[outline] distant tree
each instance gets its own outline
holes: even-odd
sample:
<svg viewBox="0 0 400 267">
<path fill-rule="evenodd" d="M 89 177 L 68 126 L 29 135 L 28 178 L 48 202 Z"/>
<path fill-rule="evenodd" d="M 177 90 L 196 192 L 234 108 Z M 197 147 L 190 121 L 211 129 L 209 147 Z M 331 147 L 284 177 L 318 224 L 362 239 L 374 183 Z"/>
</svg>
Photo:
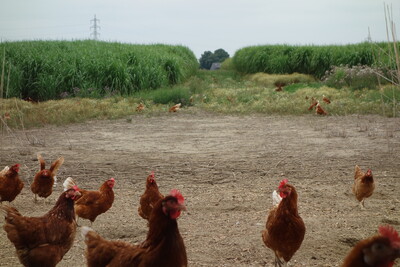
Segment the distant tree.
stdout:
<svg viewBox="0 0 400 267">
<path fill-rule="evenodd" d="M 229 58 L 229 55 L 225 50 L 221 49 L 216 49 L 213 54 L 211 51 L 206 51 L 202 54 L 200 59 L 199 60 L 200 64 L 200 68 L 205 69 L 210 69 L 212 63 L 222 62 L 227 58 Z"/>
<path fill-rule="evenodd" d="M 201 56 L 200 60 L 199 58 L 200 68 L 205 69 L 210 69 L 211 66 L 214 60 L 214 56 L 212 52 L 210 51 L 205 51 Z"/>
<path fill-rule="evenodd" d="M 230 57 L 228 53 L 223 49 L 218 49 L 214 51 L 214 55 L 217 60 L 219 61 L 216 61 L 221 63 L 226 59 Z"/>
</svg>

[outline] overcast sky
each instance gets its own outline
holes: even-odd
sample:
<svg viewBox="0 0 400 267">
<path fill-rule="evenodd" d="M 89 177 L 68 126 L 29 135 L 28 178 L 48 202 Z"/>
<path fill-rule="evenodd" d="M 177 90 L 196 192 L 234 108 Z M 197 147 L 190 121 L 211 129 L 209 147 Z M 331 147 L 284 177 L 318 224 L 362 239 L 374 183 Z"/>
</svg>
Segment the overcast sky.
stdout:
<svg viewBox="0 0 400 267">
<path fill-rule="evenodd" d="M 269 44 L 314 45 L 344 44 L 357 43 L 367 40 L 369 30 L 373 41 L 387 41 L 385 22 L 384 3 L 392 5 L 393 16 L 398 29 L 400 25 L 400 1 L 386 2 L 375 0 L 205 0 L 38 0 L 0 0 L 0 41 L 27 40 L 60 40 L 87 39 L 91 38 L 94 14 L 98 20 L 99 40 L 138 44 L 152 44 L 156 43 L 185 45 L 190 48 L 198 58 L 206 51 L 214 51 L 221 48 L 233 56 L 236 50 L 247 46 Z"/>
</svg>

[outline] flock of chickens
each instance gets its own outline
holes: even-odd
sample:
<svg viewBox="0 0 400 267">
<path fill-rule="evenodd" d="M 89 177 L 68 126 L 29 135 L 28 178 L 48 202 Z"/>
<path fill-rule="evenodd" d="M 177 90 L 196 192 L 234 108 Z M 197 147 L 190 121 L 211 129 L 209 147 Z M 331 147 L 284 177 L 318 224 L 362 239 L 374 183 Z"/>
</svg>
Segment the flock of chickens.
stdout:
<svg viewBox="0 0 400 267">
<path fill-rule="evenodd" d="M 321 105 L 319 101 L 315 98 L 313 97 L 312 96 L 310 105 L 308 109 L 310 111 L 314 109 L 315 109 L 316 113 L 316 114 L 321 115 L 328 115 L 328 114 L 325 110 Z M 331 102 L 331 100 L 327 97 L 324 94 L 322 99 L 326 104 L 330 104 Z M 305 98 L 308 99 L 308 97 Z"/>
<path fill-rule="evenodd" d="M 262 232 L 262 238 L 266 246 L 275 252 L 275 266 L 279 266 L 286 265 L 300 247 L 304 238 L 306 230 L 304 222 L 298 213 L 297 203 L 298 199 L 298 195 L 294 186 L 289 184 L 287 179 L 283 179 L 280 183 L 277 190 L 272 193 L 273 207 L 270 211 L 267 218 L 266 227 Z M 392 226 L 387 225 L 379 227 L 379 235 L 374 236 L 359 242 L 349 253 L 345 258 L 342 267 L 389 267 L 393 266 L 396 259 L 400 257 L 400 237 L 398 233 Z M 364 173 L 357 164 L 355 167 L 354 180 L 352 191 L 356 198 L 360 203 L 362 209 L 364 209 L 364 201 L 373 194 L 375 187 L 372 171 L 369 169 Z"/>
<path fill-rule="evenodd" d="M 56 266 L 73 245 L 78 225 L 78 218 L 88 219 L 92 224 L 100 214 L 107 212 L 113 204 L 115 179 L 111 178 L 104 182 L 97 191 L 82 190 L 72 178 L 68 177 L 63 183 L 64 191 L 50 210 L 41 217 L 27 217 L 20 214 L 16 208 L 0 203 L 5 216 L 5 223 L 3 227 L 9 240 L 15 247 L 18 258 L 24 266 Z M 106 240 L 89 227 L 80 227 L 86 246 L 86 259 L 88 267 L 115 266 L 149 266 L 186 267 L 188 263 L 185 245 L 178 228 L 177 219 L 185 209 L 184 198 L 178 190 L 174 189 L 166 197 L 160 193 L 155 178 L 154 171 L 146 178 L 146 188 L 139 201 L 138 214 L 149 223 L 146 240 L 137 245 L 121 241 Z M 275 253 L 275 266 L 286 265 L 301 246 L 306 232 L 306 227 L 298 212 L 298 195 L 294 186 L 284 179 L 272 194 L 273 206 L 268 215 L 265 228 L 260 235 L 266 246 Z M 393 227 L 387 225 L 379 227 L 379 234 L 358 242 L 344 259 L 342 267 L 374 266 L 379 267 L 393 266 L 396 259 L 400 257 L 400 236 Z M 55 160 L 47 170 L 44 159 L 38 154 L 40 169 L 35 175 L 31 188 L 37 202 L 37 196 L 45 198 L 51 195 L 57 172 L 65 160 L 61 157 Z M 24 185 L 19 176 L 19 164 L 0 170 L 0 202 L 12 202 L 22 190 Z M 363 209 L 365 199 L 372 195 L 375 187 L 372 171 L 368 169 L 365 173 L 356 165 L 352 190 Z"/>
</svg>

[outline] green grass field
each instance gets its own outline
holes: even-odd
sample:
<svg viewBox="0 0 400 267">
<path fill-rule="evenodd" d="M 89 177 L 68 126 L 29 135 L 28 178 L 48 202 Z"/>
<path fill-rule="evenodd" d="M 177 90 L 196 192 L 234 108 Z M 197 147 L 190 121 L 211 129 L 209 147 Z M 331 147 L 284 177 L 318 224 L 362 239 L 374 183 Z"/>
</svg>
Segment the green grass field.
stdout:
<svg viewBox="0 0 400 267">
<path fill-rule="evenodd" d="M 139 92 L 127 97 L 117 95 L 104 98 L 83 98 L 79 97 L 33 103 L 15 98 L 5 99 L 0 99 L 0 111 L 2 115 L 2 127 L 23 128 L 40 127 L 47 124 L 59 125 L 82 122 L 95 119 L 116 119 L 125 118 L 129 120 L 134 116 L 152 116 L 162 114 L 168 114 L 169 107 L 177 103 L 182 103 L 182 108 L 178 112 L 191 113 L 203 110 L 209 112 L 228 114 L 251 114 L 256 113 L 268 115 L 298 115 L 311 114 L 316 117 L 315 111 L 308 111 L 312 97 L 319 100 L 324 109 L 328 112 L 328 116 L 356 114 L 378 114 L 384 116 L 399 116 L 400 112 L 400 91 L 398 87 L 388 86 L 381 89 L 373 89 L 353 90 L 349 88 L 335 89 L 313 79 L 309 76 L 300 74 L 286 75 L 274 75 L 262 74 L 250 75 L 241 77 L 230 71 L 218 70 L 220 71 L 201 71 L 184 83 L 174 86 Z M 286 84 L 280 92 L 275 91 L 277 82 Z M 146 108 L 142 111 L 137 113 L 136 108 L 142 102 Z M 332 101 L 329 105 L 321 101 L 324 95 Z M 9 114 L 10 118 L 6 119 L 3 114 Z"/>
</svg>

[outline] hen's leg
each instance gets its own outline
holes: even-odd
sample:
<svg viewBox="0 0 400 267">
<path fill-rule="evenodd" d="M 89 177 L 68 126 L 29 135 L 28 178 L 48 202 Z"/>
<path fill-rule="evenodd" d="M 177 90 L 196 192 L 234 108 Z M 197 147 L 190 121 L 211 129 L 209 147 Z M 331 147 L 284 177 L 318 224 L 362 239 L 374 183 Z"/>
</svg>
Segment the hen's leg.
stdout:
<svg viewBox="0 0 400 267">
<path fill-rule="evenodd" d="M 363 211 L 365 209 L 364 200 L 366 199 L 362 199 L 360 202 L 360 206 Z"/>
<path fill-rule="evenodd" d="M 282 267 L 283 262 L 281 261 L 277 253 L 274 251 L 275 255 L 275 263 L 274 261 L 275 267 Z"/>
</svg>

